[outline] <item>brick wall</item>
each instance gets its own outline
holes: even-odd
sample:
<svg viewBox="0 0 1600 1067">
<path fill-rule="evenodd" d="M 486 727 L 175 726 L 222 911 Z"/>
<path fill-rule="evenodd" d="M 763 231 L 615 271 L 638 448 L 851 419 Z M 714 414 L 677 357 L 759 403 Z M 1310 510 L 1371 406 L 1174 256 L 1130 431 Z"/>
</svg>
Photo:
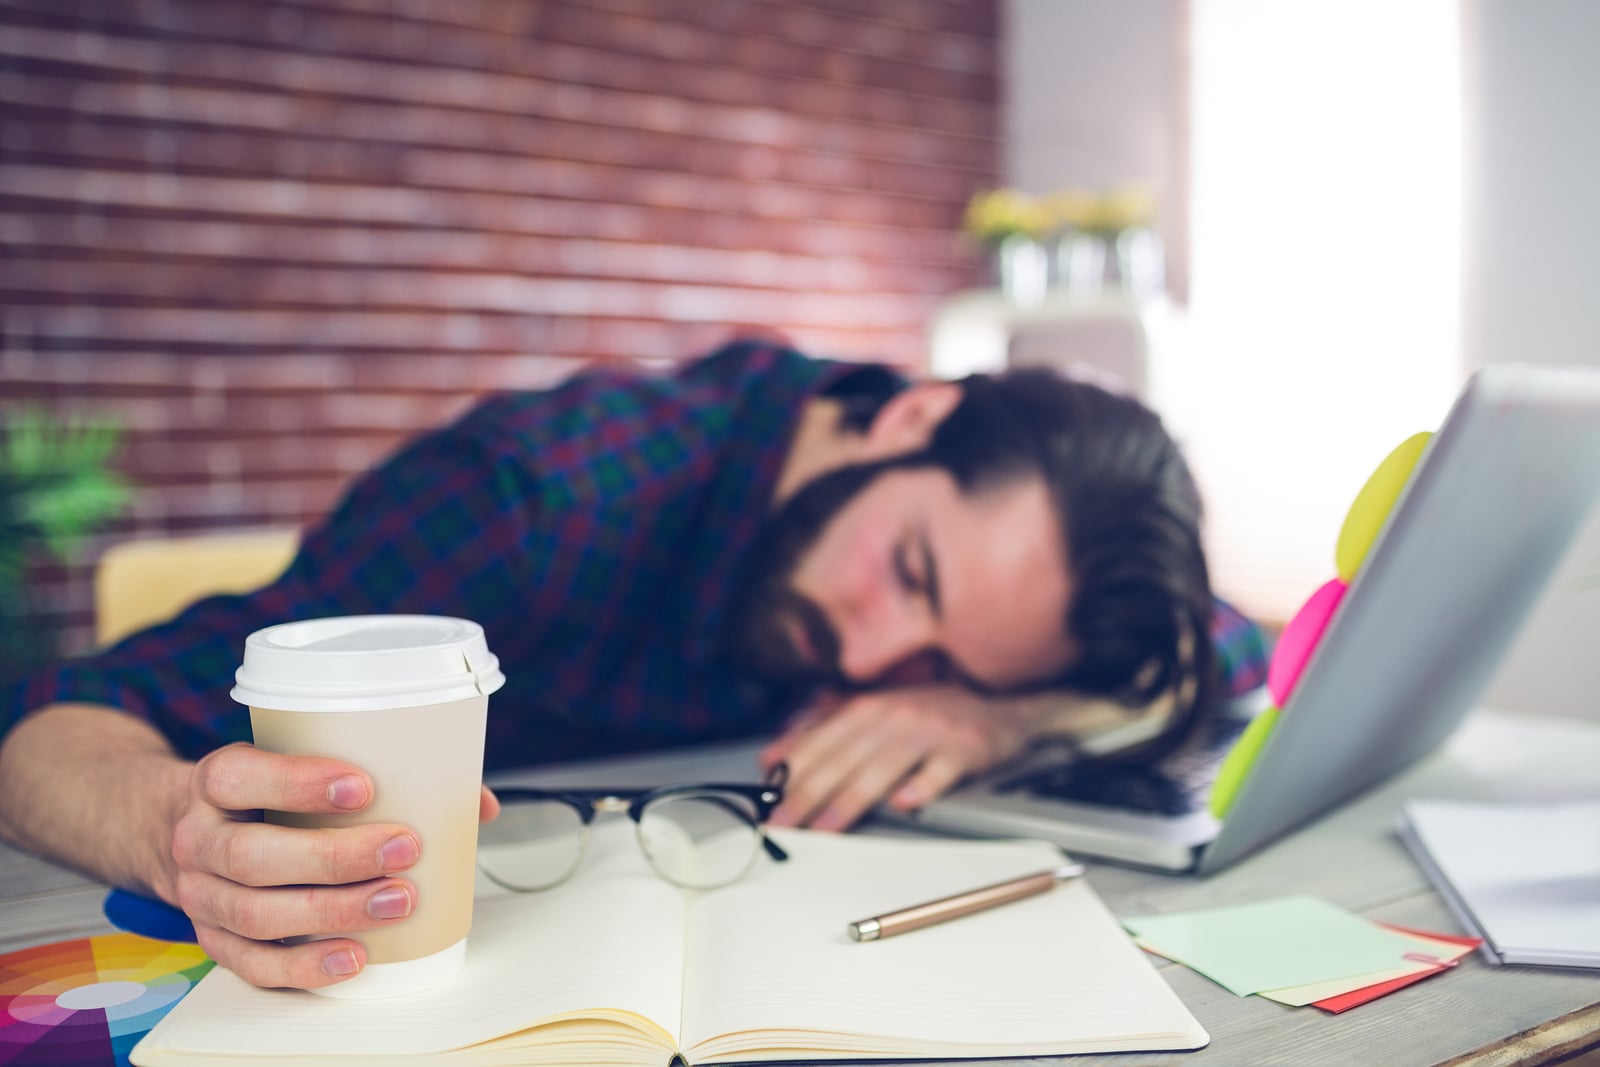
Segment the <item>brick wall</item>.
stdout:
<svg viewBox="0 0 1600 1067">
<path fill-rule="evenodd" d="M 0 399 L 111 413 L 128 429 L 119 465 L 139 486 L 135 507 L 90 546 L 89 556 L 112 540 L 232 527 L 304 523 L 326 510 L 349 479 L 410 433 L 449 418 L 486 390 L 547 385 L 586 360 L 680 360 L 746 327 L 775 328 L 814 352 L 922 366 L 924 322 L 939 297 L 976 281 L 977 260 L 955 233 L 967 196 L 997 180 L 997 0 L 6 0 L 0 7 Z M 85 565 L 38 568 L 32 587 L 72 651 L 87 647 L 91 595 Z"/>
</svg>

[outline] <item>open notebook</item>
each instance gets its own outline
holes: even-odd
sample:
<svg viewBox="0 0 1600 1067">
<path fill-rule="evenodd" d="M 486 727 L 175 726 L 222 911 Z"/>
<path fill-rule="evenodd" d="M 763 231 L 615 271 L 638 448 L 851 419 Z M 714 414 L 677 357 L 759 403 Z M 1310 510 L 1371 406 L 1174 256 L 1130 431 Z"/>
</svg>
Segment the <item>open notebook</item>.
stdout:
<svg viewBox="0 0 1600 1067">
<path fill-rule="evenodd" d="M 1060 864 L 1058 849 L 1037 841 L 953 842 L 775 831 L 792 858 L 785 864 L 762 862 L 744 882 L 700 894 L 679 890 L 653 875 L 639 856 L 625 819 L 597 824 L 591 852 L 570 882 L 539 894 L 480 894 L 463 973 L 434 991 L 380 1001 L 339 1000 L 293 991 L 257 989 L 218 967 L 143 1039 L 130 1058 L 137 1067 L 278 1062 L 293 1058 L 294 1064 L 635 1064 L 664 1067 L 678 1054 L 691 1064 L 849 1059 L 1004 1057 L 1201 1047 L 1209 1037 L 1082 878 L 1039 896 L 881 942 L 853 943 L 845 931 L 852 920 Z"/>
</svg>

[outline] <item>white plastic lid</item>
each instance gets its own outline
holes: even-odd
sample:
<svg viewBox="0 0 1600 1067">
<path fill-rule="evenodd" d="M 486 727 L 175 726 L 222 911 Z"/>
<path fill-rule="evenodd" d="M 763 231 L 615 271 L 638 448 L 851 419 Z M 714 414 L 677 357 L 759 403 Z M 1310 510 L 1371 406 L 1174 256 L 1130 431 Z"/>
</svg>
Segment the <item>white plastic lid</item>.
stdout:
<svg viewBox="0 0 1600 1067">
<path fill-rule="evenodd" d="M 257 708 L 302 712 L 382 710 L 455 701 L 493 693 L 505 684 L 497 658 L 489 652 L 482 628 L 476 622 L 452 617 L 415 615 L 372 615 L 335 617 L 280 624 L 251 633 L 231 696 L 238 702 Z"/>
</svg>

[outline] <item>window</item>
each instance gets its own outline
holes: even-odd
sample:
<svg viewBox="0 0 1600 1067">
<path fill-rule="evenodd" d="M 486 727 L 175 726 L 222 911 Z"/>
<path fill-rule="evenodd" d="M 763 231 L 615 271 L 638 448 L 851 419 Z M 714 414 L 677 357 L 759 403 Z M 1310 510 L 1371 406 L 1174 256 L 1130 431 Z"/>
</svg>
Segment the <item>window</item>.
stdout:
<svg viewBox="0 0 1600 1067">
<path fill-rule="evenodd" d="M 1333 547 L 1346 508 L 1373 467 L 1394 445 L 1417 430 L 1437 428 L 1464 378 L 1460 346 L 1460 96 L 1458 10 L 1455 0 L 1350 0 L 1336 5 L 1297 0 L 1192 0 L 1191 299 L 1181 344 L 1167 348 L 1154 401 L 1186 445 L 1209 503 L 1208 541 L 1218 590 L 1258 617 L 1283 622 L 1334 570 Z"/>
</svg>

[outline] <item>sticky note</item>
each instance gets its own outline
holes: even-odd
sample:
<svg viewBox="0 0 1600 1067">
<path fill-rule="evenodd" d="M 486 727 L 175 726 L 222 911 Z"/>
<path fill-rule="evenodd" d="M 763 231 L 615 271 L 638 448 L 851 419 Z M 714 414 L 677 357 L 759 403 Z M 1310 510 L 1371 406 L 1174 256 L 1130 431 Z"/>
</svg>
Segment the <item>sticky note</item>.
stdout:
<svg viewBox="0 0 1600 1067">
<path fill-rule="evenodd" d="M 1270 707 L 1256 715 L 1234 743 L 1221 764 L 1208 799 L 1208 808 L 1217 819 L 1225 818 L 1267 739 L 1275 728 L 1279 712 L 1276 707 Z"/>
<path fill-rule="evenodd" d="M 1413 435 L 1397 446 L 1375 469 L 1355 498 L 1344 520 L 1336 546 L 1335 554 L 1337 573 L 1341 580 L 1348 582 L 1355 576 L 1411 474 L 1432 435 L 1429 431 Z"/>
<path fill-rule="evenodd" d="M 1335 577 L 1318 588 L 1289 621 L 1278 640 L 1268 666 L 1267 688 L 1274 704 L 1281 708 L 1285 706 L 1306 664 L 1348 588 L 1345 581 Z"/>
<path fill-rule="evenodd" d="M 1388 930 L 1313 896 L 1291 896 L 1226 907 L 1124 919 L 1124 927 L 1159 954 L 1190 967 L 1240 996 L 1381 971 L 1393 967 L 1415 944 L 1407 936 Z"/>
<path fill-rule="evenodd" d="M 1313 1006 L 1332 1014 L 1337 1014 L 1386 995 L 1406 986 L 1453 968 L 1456 964 L 1453 959 L 1449 962 L 1406 976 L 1313 1002 Z M 1388 924 L 1383 924 L 1404 933 L 1408 933 L 1461 948 L 1463 953 L 1479 947 L 1482 943 L 1481 939 L 1413 930 Z"/>
<path fill-rule="evenodd" d="M 1475 947 L 1474 939 L 1445 939 L 1392 927 L 1384 927 L 1411 939 L 1414 946 L 1403 958 L 1397 958 L 1392 967 L 1362 975 L 1344 977 L 1297 987 L 1261 991 L 1259 995 L 1292 1006 L 1301 1006 L 1341 996 L 1370 987 L 1389 984 L 1400 978 L 1425 976 L 1448 967 Z"/>
</svg>

